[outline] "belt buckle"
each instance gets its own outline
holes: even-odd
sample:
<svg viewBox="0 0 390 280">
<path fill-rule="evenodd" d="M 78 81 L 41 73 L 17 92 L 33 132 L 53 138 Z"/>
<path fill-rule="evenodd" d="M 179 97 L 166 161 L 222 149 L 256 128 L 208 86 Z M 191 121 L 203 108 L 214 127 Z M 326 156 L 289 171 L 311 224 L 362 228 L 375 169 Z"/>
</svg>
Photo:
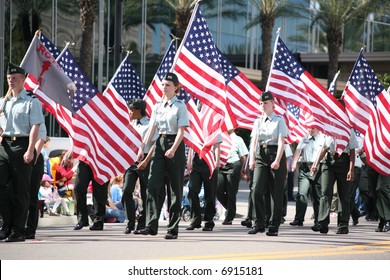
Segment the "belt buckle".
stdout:
<svg viewBox="0 0 390 280">
<path fill-rule="evenodd" d="M 16 141 L 17 137 L 16 139 L 16 136 L 11 136 L 10 139 L 11 137 L 11 141 Z"/>
<path fill-rule="evenodd" d="M 167 134 L 161 134 L 161 135 L 163 138 L 167 138 Z"/>
<path fill-rule="evenodd" d="M 260 146 L 264 149 L 268 148 L 267 147 L 267 144 L 263 144 Z"/>
</svg>

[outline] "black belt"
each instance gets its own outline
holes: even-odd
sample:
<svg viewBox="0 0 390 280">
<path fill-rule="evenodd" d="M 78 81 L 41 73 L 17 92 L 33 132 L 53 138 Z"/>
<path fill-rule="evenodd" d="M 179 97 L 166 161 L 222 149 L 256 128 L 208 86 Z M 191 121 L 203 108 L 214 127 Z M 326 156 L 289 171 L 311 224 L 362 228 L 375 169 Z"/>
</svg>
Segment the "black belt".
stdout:
<svg viewBox="0 0 390 280">
<path fill-rule="evenodd" d="M 260 148 L 265 149 L 273 148 L 277 148 L 279 146 L 277 145 L 272 145 L 264 144 L 260 144 Z"/>
<path fill-rule="evenodd" d="M 311 162 L 303 162 L 300 164 L 308 166 L 312 166 L 314 164 Z"/>
<path fill-rule="evenodd" d="M 175 138 L 177 134 L 160 134 L 160 137 L 165 138 Z"/>
<path fill-rule="evenodd" d="M 28 141 L 29 139 L 29 137 L 27 136 L 3 136 L 3 139 L 7 141 L 13 141 L 11 142 L 22 141 Z"/>
</svg>

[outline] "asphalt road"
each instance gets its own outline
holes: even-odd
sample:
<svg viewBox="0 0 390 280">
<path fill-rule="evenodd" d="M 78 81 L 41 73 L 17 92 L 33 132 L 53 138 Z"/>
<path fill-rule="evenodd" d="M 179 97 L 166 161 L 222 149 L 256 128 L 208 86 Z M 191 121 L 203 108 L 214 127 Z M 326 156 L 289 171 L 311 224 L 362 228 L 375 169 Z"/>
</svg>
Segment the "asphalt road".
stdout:
<svg viewBox="0 0 390 280">
<path fill-rule="evenodd" d="M 0 260 L 154 260 L 390 260 L 390 232 L 384 233 L 374 232 L 378 222 L 366 222 L 363 216 L 357 226 L 350 226 L 350 233 L 346 235 L 336 235 L 336 217 L 331 218 L 330 230 L 328 234 L 322 234 L 314 232 L 309 228 L 314 224 L 310 218 L 313 212 L 309 206 L 306 216 L 306 220 L 303 227 L 295 227 L 288 225 L 295 215 L 295 202 L 289 202 L 286 221 L 279 229 L 279 237 L 269 237 L 262 233 L 251 235 L 247 234 L 248 229 L 239 225 L 246 213 L 248 190 L 247 184 L 242 181 L 238 197 L 238 214 L 232 225 L 228 226 L 221 225 L 222 220 L 216 221 L 216 226 L 212 232 L 202 232 L 200 228 L 193 231 L 184 230 L 190 223 L 182 221 L 180 227 L 179 238 L 175 240 L 164 240 L 167 222 L 161 220 L 158 236 L 124 235 L 125 224 L 114 223 L 105 225 L 104 231 L 92 232 L 86 227 L 79 231 L 74 231 L 73 227 L 76 222 L 76 217 L 51 217 L 47 215 L 40 220 L 39 228 L 35 240 L 29 240 L 19 243 L 10 243 L 0 242 Z"/>
</svg>

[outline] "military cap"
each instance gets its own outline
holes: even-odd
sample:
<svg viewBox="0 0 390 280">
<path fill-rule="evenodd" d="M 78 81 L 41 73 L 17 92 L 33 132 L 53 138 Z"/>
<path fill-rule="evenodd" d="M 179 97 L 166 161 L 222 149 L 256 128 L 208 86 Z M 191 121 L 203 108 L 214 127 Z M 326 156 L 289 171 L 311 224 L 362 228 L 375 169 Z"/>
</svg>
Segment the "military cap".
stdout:
<svg viewBox="0 0 390 280">
<path fill-rule="evenodd" d="M 169 72 L 165 75 L 164 79 L 168 81 L 172 81 L 174 84 L 178 84 L 179 82 L 177 75 L 173 73 Z"/>
<path fill-rule="evenodd" d="M 21 74 L 25 75 L 25 70 L 22 68 L 14 64 L 10 63 L 9 63 L 8 67 L 7 74 Z"/>
<path fill-rule="evenodd" d="M 140 99 L 134 99 L 130 101 L 128 105 L 129 109 L 144 109 L 145 111 L 146 107 L 146 102 L 144 100 Z"/>
<path fill-rule="evenodd" d="M 270 100 L 274 100 L 272 94 L 270 92 L 266 91 L 267 92 L 263 92 L 260 98 L 260 102 L 261 100 L 262 102 Z"/>
</svg>

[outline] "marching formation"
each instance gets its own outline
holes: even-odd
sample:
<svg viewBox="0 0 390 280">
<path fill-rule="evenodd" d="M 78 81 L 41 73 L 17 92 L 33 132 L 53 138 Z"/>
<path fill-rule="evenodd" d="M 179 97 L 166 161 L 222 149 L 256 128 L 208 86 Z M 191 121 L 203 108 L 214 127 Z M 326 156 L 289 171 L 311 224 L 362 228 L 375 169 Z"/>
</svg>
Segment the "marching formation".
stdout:
<svg viewBox="0 0 390 280">
<path fill-rule="evenodd" d="M 73 230 L 81 230 L 92 221 L 91 231 L 103 230 L 106 218 L 113 217 L 126 222 L 124 234 L 158 235 L 160 216 L 166 202 L 168 225 L 165 239 L 178 239 L 182 204 L 183 188 L 187 183 L 190 208 L 190 225 L 185 229 L 212 232 L 215 226 L 216 200 L 226 209 L 223 226 L 231 225 L 236 215 L 236 200 L 240 179 L 250 181 L 250 195 L 248 201 L 248 216 L 241 224 L 250 228 L 248 235 L 266 232 L 266 236 L 278 236 L 285 215 L 288 172 L 297 170 L 298 192 L 296 198 L 296 215 L 290 226 L 303 226 L 309 196 L 312 201 L 314 213 L 312 231 L 328 234 L 334 189 L 338 191 L 337 234 L 349 234 L 350 217 L 355 226 L 361 214 L 354 202 L 356 191 L 359 190 L 370 219 L 379 221 L 376 232 L 390 231 L 390 190 L 389 95 L 360 53 L 349 82 L 339 101 L 325 89 L 298 63 L 278 36 L 275 43 L 274 58 L 266 91 L 261 92 L 227 60 L 214 43 L 200 9 L 196 6 L 185 37 L 177 50 L 172 41 L 148 91 L 143 87 L 127 55 L 102 94 L 82 73 L 67 47 L 61 53 L 40 31 L 36 34 L 20 67 L 10 62 L 7 75 L 9 90 L 0 103 L 0 214 L 3 222 L 0 232 L 0 239 L 10 243 L 34 239 L 38 223 L 38 196 L 42 187 L 42 194 L 57 207 L 66 191 L 74 198 L 78 221 Z M 48 169 L 43 147 L 46 140 L 46 130 L 43 114 L 44 110 L 54 115 L 71 139 L 73 147 L 61 156 L 56 170 L 61 176 L 54 179 Z M 249 145 L 235 132 L 236 127 L 252 130 Z M 93 207 L 87 208 L 87 191 L 93 192 Z M 204 207 L 198 198 L 202 188 L 204 192 Z M 361 88 L 357 79 L 368 85 Z M 200 31 L 204 39 L 197 40 Z"/>
</svg>

